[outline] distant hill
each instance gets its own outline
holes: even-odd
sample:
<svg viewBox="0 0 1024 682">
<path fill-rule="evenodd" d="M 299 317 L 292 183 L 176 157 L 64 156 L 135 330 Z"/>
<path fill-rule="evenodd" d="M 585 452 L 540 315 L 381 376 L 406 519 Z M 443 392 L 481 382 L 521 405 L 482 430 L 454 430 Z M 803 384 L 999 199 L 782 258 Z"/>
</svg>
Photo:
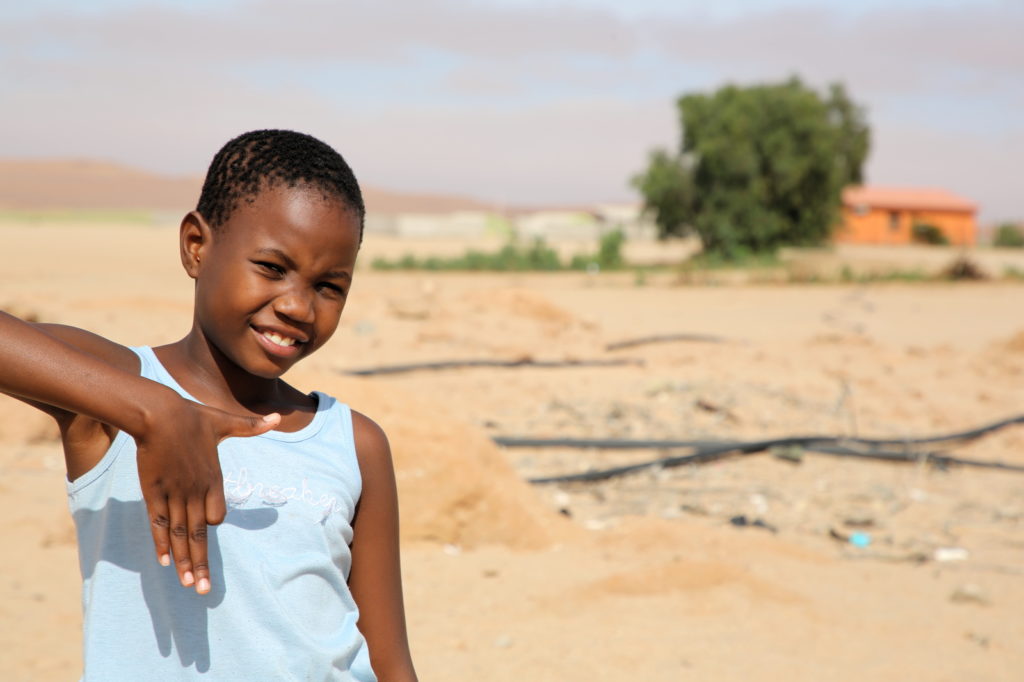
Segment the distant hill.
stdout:
<svg viewBox="0 0 1024 682">
<path fill-rule="evenodd" d="M 0 208 L 20 210 L 48 210 L 65 209 L 185 211 L 195 206 L 202 184 L 202 177 L 177 177 L 161 175 L 114 163 L 88 160 L 0 160 Z M 493 205 L 465 197 L 397 192 L 363 186 L 363 192 L 368 211 L 372 214 L 418 213 L 441 213 L 465 210 L 495 210 Z"/>
</svg>

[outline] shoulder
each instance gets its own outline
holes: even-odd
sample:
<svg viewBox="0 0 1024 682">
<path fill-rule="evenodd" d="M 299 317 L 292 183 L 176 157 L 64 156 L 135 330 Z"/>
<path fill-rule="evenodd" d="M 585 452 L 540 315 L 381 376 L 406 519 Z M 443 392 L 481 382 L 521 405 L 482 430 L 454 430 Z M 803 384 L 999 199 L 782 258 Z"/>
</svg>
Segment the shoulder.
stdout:
<svg viewBox="0 0 1024 682">
<path fill-rule="evenodd" d="M 129 348 L 91 332 L 78 328 L 66 325 L 47 323 L 35 323 L 36 328 L 79 350 L 90 354 L 117 368 L 134 374 L 140 371 L 140 362 L 138 356 Z"/>
<path fill-rule="evenodd" d="M 364 489 L 371 489 L 383 483 L 386 485 L 394 479 L 393 465 L 389 441 L 383 429 L 374 421 L 362 413 L 352 410 L 352 416 L 353 438 Z"/>
</svg>

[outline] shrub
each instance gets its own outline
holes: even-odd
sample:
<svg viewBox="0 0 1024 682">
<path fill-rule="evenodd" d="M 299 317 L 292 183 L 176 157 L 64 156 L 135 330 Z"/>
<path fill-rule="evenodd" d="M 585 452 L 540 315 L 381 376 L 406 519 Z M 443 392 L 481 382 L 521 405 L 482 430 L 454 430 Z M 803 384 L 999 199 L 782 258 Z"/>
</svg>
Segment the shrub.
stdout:
<svg viewBox="0 0 1024 682">
<path fill-rule="evenodd" d="M 912 238 L 915 242 L 932 245 L 949 245 L 949 240 L 941 229 L 932 224 L 926 223 L 915 223 L 912 228 Z"/>
<path fill-rule="evenodd" d="M 960 256 L 944 270 L 942 274 L 946 279 L 955 280 L 983 280 L 988 278 L 987 274 L 973 261 L 965 256 Z"/>
<path fill-rule="evenodd" d="M 621 267 L 624 263 L 624 259 L 621 251 L 625 241 L 625 236 L 622 230 L 617 229 L 607 233 L 601 237 L 596 260 L 599 266 L 603 269 L 613 269 Z"/>
<path fill-rule="evenodd" d="M 1024 248 L 1024 227 L 1010 223 L 1003 223 L 997 227 L 993 243 L 994 246 L 1001 247 Z"/>
<path fill-rule="evenodd" d="M 461 255 L 450 257 L 430 256 L 421 259 L 409 253 L 396 260 L 377 258 L 372 263 L 373 269 L 384 270 L 478 271 L 556 271 L 568 268 L 586 270 L 593 268 L 604 269 L 616 269 L 625 265 L 621 252 L 624 237 L 620 230 L 604 235 L 597 254 L 575 256 L 567 267 L 563 263 L 556 250 L 552 248 L 541 238 L 537 238 L 525 246 L 513 239 L 496 251 L 487 252 L 470 249 Z"/>
</svg>

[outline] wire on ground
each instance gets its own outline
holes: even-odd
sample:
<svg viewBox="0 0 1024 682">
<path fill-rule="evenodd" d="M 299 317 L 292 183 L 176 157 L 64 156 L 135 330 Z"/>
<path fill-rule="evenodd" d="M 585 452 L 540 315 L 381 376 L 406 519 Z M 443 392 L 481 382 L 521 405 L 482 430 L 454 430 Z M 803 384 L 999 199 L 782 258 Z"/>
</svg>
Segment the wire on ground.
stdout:
<svg viewBox="0 0 1024 682">
<path fill-rule="evenodd" d="M 965 459 L 924 450 L 918 446 L 948 444 L 969 441 L 1015 424 L 1024 424 L 1024 414 L 964 431 L 920 438 L 880 439 L 816 436 L 802 436 L 752 441 L 711 441 L 541 438 L 493 437 L 494 443 L 506 447 L 550 447 L 600 449 L 692 449 L 691 453 L 660 458 L 632 464 L 571 474 L 531 478 L 529 482 L 537 484 L 583 482 L 598 482 L 652 468 L 668 468 L 713 461 L 730 456 L 753 454 L 784 447 L 798 447 L 806 451 L 829 455 L 899 462 L 923 462 L 942 467 L 965 466 L 1024 472 L 1024 466 L 997 462 Z"/>
</svg>

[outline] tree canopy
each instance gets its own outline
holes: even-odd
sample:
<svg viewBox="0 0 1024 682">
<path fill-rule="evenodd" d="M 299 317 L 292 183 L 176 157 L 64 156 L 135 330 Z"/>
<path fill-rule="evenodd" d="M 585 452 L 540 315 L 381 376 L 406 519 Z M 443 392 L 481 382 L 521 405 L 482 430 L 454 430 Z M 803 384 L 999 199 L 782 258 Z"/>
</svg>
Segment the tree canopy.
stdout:
<svg viewBox="0 0 1024 682">
<path fill-rule="evenodd" d="M 841 84 L 832 85 L 824 97 L 795 78 L 781 84 L 743 87 L 728 85 L 711 94 L 687 94 L 677 101 L 682 128 L 682 142 L 676 154 L 663 150 L 652 151 L 647 169 L 632 180 L 643 196 L 646 209 L 653 214 L 662 236 L 697 233 L 706 251 L 733 259 L 745 253 L 772 251 L 783 245 L 814 245 L 827 241 L 838 218 L 842 187 L 862 181 L 862 167 L 869 149 L 869 131 L 864 111 L 850 99 Z"/>
</svg>

